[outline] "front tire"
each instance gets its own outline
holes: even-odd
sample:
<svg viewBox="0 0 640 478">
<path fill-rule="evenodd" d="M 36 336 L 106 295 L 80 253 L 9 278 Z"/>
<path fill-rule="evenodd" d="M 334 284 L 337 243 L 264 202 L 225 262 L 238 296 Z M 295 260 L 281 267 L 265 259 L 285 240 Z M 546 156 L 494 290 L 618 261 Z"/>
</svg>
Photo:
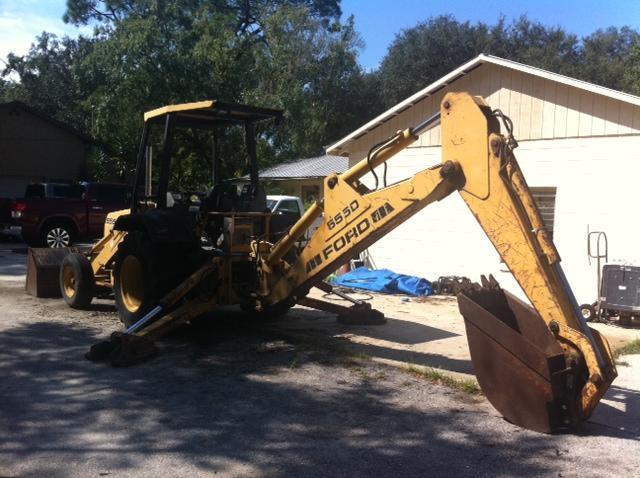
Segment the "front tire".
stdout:
<svg viewBox="0 0 640 478">
<path fill-rule="evenodd" d="M 95 293 L 95 279 L 91 265 L 87 257 L 82 254 L 76 253 L 70 253 L 63 260 L 60 270 L 59 278 L 61 293 L 66 303 L 71 307 L 75 309 L 86 309 L 90 305 Z"/>
</svg>

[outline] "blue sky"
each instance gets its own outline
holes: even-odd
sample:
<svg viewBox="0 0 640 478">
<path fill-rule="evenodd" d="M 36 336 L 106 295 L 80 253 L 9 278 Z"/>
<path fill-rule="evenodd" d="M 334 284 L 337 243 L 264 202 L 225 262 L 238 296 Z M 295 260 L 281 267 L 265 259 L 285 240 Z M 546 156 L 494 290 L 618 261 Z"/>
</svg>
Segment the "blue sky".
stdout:
<svg viewBox="0 0 640 478">
<path fill-rule="evenodd" d="M 536 20 L 550 26 L 560 26 L 580 36 L 586 35 L 600 28 L 629 25 L 634 28 L 640 27 L 640 1 L 634 0 L 437 0 L 342 0 L 342 8 L 345 15 L 354 14 L 356 27 L 366 44 L 360 58 L 361 64 L 368 69 L 375 68 L 384 56 L 396 33 L 430 17 L 443 14 L 451 14 L 460 21 L 494 23 L 502 13 L 510 20 L 525 14 L 532 20 Z"/>
<path fill-rule="evenodd" d="M 0 0 L 0 60 L 4 60 L 9 52 L 20 54 L 25 54 L 36 37 L 44 30 L 62 36 L 66 34 L 76 36 L 82 31 L 90 32 L 90 29 L 85 28 L 81 30 L 71 25 L 67 25 L 61 20 L 65 10 L 66 0 Z"/>
<path fill-rule="evenodd" d="M 345 15 L 354 14 L 357 29 L 360 33 L 366 45 L 361 54 L 361 64 L 367 69 L 375 68 L 398 32 L 432 16 L 443 14 L 451 14 L 462 21 L 494 23 L 502 12 L 510 21 L 525 13 L 531 19 L 540 21 L 548 25 L 561 26 L 579 35 L 586 35 L 601 27 L 630 25 L 635 28 L 640 27 L 640 1 L 635 0 L 424 0 L 343 0 L 342 7 Z M 81 31 L 90 32 L 89 27 L 81 30 L 62 22 L 61 18 L 65 10 L 65 0 L 0 0 L 0 59 L 4 59 L 10 51 L 24 55 L 37 34 L 44 30 L 60 35 L 66 34 L 76 36 Z"/>
</svg>

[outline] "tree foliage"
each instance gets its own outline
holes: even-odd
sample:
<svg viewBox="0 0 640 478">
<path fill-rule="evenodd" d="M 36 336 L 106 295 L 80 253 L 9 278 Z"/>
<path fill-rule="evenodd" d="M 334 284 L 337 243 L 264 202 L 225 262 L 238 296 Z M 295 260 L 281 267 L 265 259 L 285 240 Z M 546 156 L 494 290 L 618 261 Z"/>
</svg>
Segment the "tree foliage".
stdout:
<svg viewBox="0 0 640 478">
<path fill-rule="evenodd" d="M 459 22 L 451 16 L 438 16 L 400 32 L 390 46 L 377 73 L 384 96 L 384 106 L 388 107 L 431 83 L 458 66 L 481 53 L 490 54 L 581 79 L 601 85 L 631 92 L 639 92 L 625 73 L 634 65 L 631 54 L 640 42 L 638 32 L 628 27 L 599 30 L 581 39 L 559 27 L 549 27 L 522 17 L 508 25 L 503 17 L 494 24 Z"/>
<path fill-rule="evenodd" d="M 99 178 L 125 176 L 132 171 L 144 112 L 163 105 L 209 98 L 285 109 L 285 122 L 280 126 L 260 125 L 258 146 L 262 165 L 322 153 L 323 147 L 482 52 L 492 54 L 631 93 L 640 93 L 640 44 L 638 32 L 630 28 L 607 28 L 580 39 L 559 27 L 549 27 L 522 17 L 511 23 L 500 17 L 494 24 L 460 22 L 451 16 L 437 16 L 398 33 L 377 71 L 364 73 L 357 60 L 362 45 L 353 18 L 342 19 L 339 0 L 68 0 L 64 20 L 74 25 L 92 25 L 93 34 L 75 39 L 57 37 L 45 32 L 38 36 L 26 56 L 10 55 L 0 83 L 0 98 L 22 100 L 92 135 L 105 146 L 93 156 L 94 174 Z M 200 185 L 210 174 L 204 171 L 212 153 L 209 139 L 195 133 L 184 137 L 178 152 L 184 160 L 174 179 L 186 187 Z M 220 155 L 225 159 L 225 176 L 243 174 L 244 151 L 241 130 L 227 130 Z"/>
<path fill-rule="evenodd" d="M 133 168 L 143 112 L 162 105 L 208 98 L 282 108 L 287 111 L 287 121 L 279 130 L 272 127 L 260 130 L 260 151 L 265 163 L 321 152 L 323 144 L 353 128 L 362 118 L 353 114 L 359 104 L 353 93 L 364 76 L 357 62 L 358 38 L 351 20 L 341 22 L 339 0 L 227 0 L 214 2 L 203 0 L 68 0 L 65 21 L 75 24 L 91 24 L 95 26 L 93 38 L 59 39 L 44 33 L 25 57 L 11 56 L 4 74 L 20 77 L 11 94 L 91 133 L 110 148 L 95 156 L 95 172 L 100 176 L 115 172 L 124 174 Z M 227 175 L 241 173 L 244 156 L 241 133 L 229 132 L 223 152 Z M 195 178 L 203 175 L 183 171 L 182 178 Z"/>
</svg>

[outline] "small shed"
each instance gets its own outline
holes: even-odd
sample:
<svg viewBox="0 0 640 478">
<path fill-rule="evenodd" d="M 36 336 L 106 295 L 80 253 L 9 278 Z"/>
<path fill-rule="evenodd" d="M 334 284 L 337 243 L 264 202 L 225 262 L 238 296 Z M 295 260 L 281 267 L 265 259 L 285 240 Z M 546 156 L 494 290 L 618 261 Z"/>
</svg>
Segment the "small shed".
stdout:
<svg viewBox="0 0 640 478">
<path fill-rule="evenodd" d="M 23 195 L 27 184 L 39 181 L 61 181 L 66 182 L 84 179 L 86 175 L 86 162 L 92 139 L 69 126 L 21 102 L 0 103 L 0 197 L 19 197 Z"/>
<path fill-rule="evenodd" d="M 515 153 L 537 200 L 563 260 L 562 264 L 579 302 L 596 301 L 596 265 L 587 255 L 587 235 L 589 231 L 605 231 L 609 240 L 609 262 L 640 264 L 640 249 L 637 242 L 640 224 L 634 213 L 637 202 L 637 183 L 640 176 L 640 98 L 523 64 L 487 55 L 480 55 L 380 115 L 329 147 L 328 154 L 348 156 L 351 164 L 363 159 L 370 147 L 400 130 L 417 124 L 437 111 L 444 95 L 451 91 L 464 91 L 483 96 L 492 108 L 499 108 L 514 121 L 514 135 L 520 144 Z M 477 281 L 481 274 L 493 273 L 504 288 L 523 294 L 459 196 L 453 195 L 438 203 L 432 204 L 371 247 L 369 251 L 377 266 L 434 279 L 442 275 L 463 275 Z M 439 162 L 441 158 L 440 126 L 423 133 L 417 142 L 388 162 L 388 175 L 390 184 Z"/>
<path fill-rule="evenodd" d="M 315 200 L 320 200 L 323 196 L 323 181 L 326 176 L 333 173 L 343 173 L 348 167 L 349 159 L 342 156 L 325 155 L 321 156 L 297 160 L 293 162 L 282 163 L 270 168 L 260 171 L 260 178 L 271 186 L 272 190 L 277 189 L 279 193 L 294 196 L 300 197 L 305 204 Z"/>
</svg>

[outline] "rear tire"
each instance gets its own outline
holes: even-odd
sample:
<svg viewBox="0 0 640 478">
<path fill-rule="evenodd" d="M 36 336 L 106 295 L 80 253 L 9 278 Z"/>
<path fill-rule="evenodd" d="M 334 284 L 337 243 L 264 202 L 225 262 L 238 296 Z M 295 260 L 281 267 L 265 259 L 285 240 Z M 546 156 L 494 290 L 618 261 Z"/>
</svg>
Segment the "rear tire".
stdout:
<svg viewBox="0 0 640 478">
<path fill-rule="evenodd" d="M 114 281 L 113 289 L 116 306 L 120 319 L 125 326 L 129 327 L 135 323 L 154 307 L 168 293 L 176 287 L 203 263 L 203 258 L 201 249 L 172 244 L 154 245 L 143 234 L 136 232 L 129 232 L 119 247 L 114 263 L 113 273 Z"/>
<path fill-rule="evenodd" d="M 71 253 L 66 256 L 61 264 L 59 278 L 61 293 L 66 303 L 71 307 L 75 309 L 86 309 L 90 305 L 95 293 L 95 279 L 91 265 L 87 257 L 82 254 L 76 253 Z"/>
<path fill-rule="evenodd" d="M 581 305 L 580 306 L 580 311 L 582 315 L 583 318 L 588 322 L 595 320 L 596 316 L 596 314 L 594 306 L 590 304 L 583 304 Z"/>
<path fill-rule="evenodd" d="M 157 277 L 153 270 L 151 256 L 149 247 L 145 247 L 139 236 L 135 234 L 128 234 L 120 246 L 114 262 L 113 276 L 115 281 L 113 290 L 116 306 L 120 319 L 126 327 L 130 327 L 154 307 L 159 299 L 157 292 L 156 281 Z"/>
</svg>

